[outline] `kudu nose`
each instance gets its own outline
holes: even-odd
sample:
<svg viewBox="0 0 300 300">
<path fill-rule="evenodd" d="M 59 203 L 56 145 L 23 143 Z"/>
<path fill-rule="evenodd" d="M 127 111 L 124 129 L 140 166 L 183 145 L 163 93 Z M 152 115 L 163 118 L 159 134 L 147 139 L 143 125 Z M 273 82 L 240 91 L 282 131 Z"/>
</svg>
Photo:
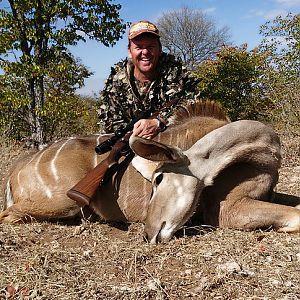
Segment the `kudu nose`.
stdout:
<svg viewBox="0 0 300 300">
<path fill-rule="evenodd" d="M 166 223 L 167 222 L 163 221 L 160 227 L 154 226 L 156 227 L 150 227 L 150 229 L 147 225 L 145 228 L 144 235 L 144 239 L 148 242 L 152 244 L 158 243 L 163 241 L 161 236 L 161 232 L 164 227 L 165 227 Z"/>
<path fill-rule="evenodd" d="M 158 237 L 158 235 L 154 235 L 148 234 L 145 230 L 143 237 L 144 241 L 148 243 L 154 244 L 159 242 Z"/>
</svg>

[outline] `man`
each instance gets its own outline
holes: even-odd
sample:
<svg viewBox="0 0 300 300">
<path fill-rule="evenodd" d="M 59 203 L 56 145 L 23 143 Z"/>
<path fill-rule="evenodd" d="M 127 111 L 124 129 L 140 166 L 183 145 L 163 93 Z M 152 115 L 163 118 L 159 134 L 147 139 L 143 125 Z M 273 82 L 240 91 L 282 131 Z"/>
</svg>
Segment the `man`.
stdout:
<svg viewBox="0 0 300 300">
<path fill-rule="evenodd" d="M 158 29 L 155 25 L 148 21 L 139 21 L 131 26 L 128 35 L 128 58 L 119 62 L 112 68 L 99 99 L 100 105 L 99 111 L 100 121 L 105 132 L 112 133 L 121 126 L 128 124 L 133 118 L 143 111 L 159 112 L 158 116 L 147 119 L 143 119 L 135 123 L 133 131 L 133 135 L 137 135 L 145 138 L 152 138 L 165 129 L 167 125 L 167 121 L 178 104 L 184 100 L 194 99 L 194 90 L 197 84 L 197 80 L 193 78 L 180 61 L 175 60 L 174 56 L 163 53 Z M 86 186 L 86 182 L 99 171 L 97 166 L 91 173 L 78 183 L 80 188 L 76 186 L 68 192 L 68 196 L 80 205 L 89 204 L 92 194 L 97 190 L 98 184 L 90 185 L 89 196 L 82 192 L 81 187 Z"/>
<path fill-rule="evenodd" d="M 171 116 L 174 109 L 181 101 L 194 98 L 194 90 L 198 82 L 174 56 L 162 52 L 162 48 L 160 40 L 159 30 L 154 24 L 148 21 L 140 21 L 131 25 L 128 35 L 128 58 L 119 62 L 111 69 L 111 73 L 107 79 L 99 100 L 100 104 L 99 114 L 102 125 L 105 132 L 113 132 L 120 126 L 128 123 L 137 115 L 142 111 L 148 110 L 155 112 L 159 111 L 159 115 L 155 118 L 143 119 L 134 124 L 133 134 L 146 138 L 152 138 L 167 127 L 167 119 Z"/>
</svg>

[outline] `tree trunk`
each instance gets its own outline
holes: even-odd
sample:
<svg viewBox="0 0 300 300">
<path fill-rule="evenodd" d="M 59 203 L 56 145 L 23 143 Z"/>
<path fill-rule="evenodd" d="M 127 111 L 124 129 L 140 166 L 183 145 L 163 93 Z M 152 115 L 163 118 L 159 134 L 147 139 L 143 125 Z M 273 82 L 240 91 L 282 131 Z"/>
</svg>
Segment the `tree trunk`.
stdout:
<svg viewBox="0 0 300 300">
<path fill-rule="evenodd" d="M 31 128 L 31 140 L 32 146 L 37 147 L 42 146 L 45 142 L 44 124 L 42 116 L 40 118 L 40 112 L 43 107 L 44 103 L 44 97 L 43 76 L 38 78 L 34 78 L 29 80 L 30 91 L 31 99 L 32 99 L 31 104 L 29 115 L 29 120 Z"/>
</svg>

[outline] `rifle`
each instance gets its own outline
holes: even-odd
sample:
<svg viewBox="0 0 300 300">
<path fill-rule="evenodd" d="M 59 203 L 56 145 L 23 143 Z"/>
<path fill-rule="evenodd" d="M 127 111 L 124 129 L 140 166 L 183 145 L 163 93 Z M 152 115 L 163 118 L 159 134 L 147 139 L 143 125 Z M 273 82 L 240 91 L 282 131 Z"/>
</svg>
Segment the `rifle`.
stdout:
<svg viewBox="0 0 300 300">
<path fill-rule="evenodd" d="M 118 168 L 118 160 L 123 156 L 129 157 L 133 153 L 130 149 L 128 144 L 128 140 L 132 132 L 135 123 L 141 119 L 148 119 L 151 115 L 151 111 L 142 112 L 123 128 L 123 127 L 117 129 L 113 136 L 107 140 L 100 144 L 95 148 L 96 153 L 100 155 L 110 151 L 109 155 L 101 162 L 73 187 L 67 192 L 67 196 L 73 200 L 76 201 L 79 206 L 89 205 L 90 201 L 94 197 L 99 186 L 104 180 L 106 178 L 113 174 Z"/>
</svg>

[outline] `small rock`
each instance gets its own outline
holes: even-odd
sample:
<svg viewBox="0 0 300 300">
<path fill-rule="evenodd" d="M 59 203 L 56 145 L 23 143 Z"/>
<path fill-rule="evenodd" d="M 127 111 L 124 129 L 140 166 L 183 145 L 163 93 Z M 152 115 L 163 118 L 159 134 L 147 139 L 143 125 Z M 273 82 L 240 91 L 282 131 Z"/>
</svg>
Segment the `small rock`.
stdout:
<svg viewBox="0 0 300 300">
<path fill-rule="evenodd" d="M 283 284 L 287 287 L 292 287 L 294 285 L 292 281 L 289 280 L 287 281 Z"/>
<path fill-rule="evenodd" d="M 275 279 L 271 281 L 271 284 L 275 286 L 278 286 L 282 283 L 278 280 Z"/>
<path fill-rule="evenodd" d="M 190 269 L 180 272 L 181 276 L 190 276 L 192 273 L 192 271 L 193 270 Z"/>
<path fill-rule="evenodd" d="M 271 256 L 267 256 L 266 258 L 267 262 L 272 262 L 272 260 L 273 260 Z"/>
<path fill-rule="evenodd" d="M 149 290 L 155 291 L 160 290 L 160 287 L 161 283 L 159 279 L 149 279 L 147 282 L 147 286 Z"/>
<path fill-rule="evenodd" d="M 189 276 L 192 274 L 192 270 L 190 269 L 189 269 L 185 271 L 185 274 Z"/>
<path fill-rule="evenodd" d="M 83 252 L 83 256 L 86 257 L 91 257 L 93 253 L 93 251 L 91 250 L 87 250 Z"/>
<path fill-rule="evenodd" d="M 219 269 L 225 271 L 229 273 L 239 272 L 241 271 L 241 267 L 240 266 L 237 262 L 231 261 L 228 262 L 222 265 L 219 265 Z"/>
</svg>

